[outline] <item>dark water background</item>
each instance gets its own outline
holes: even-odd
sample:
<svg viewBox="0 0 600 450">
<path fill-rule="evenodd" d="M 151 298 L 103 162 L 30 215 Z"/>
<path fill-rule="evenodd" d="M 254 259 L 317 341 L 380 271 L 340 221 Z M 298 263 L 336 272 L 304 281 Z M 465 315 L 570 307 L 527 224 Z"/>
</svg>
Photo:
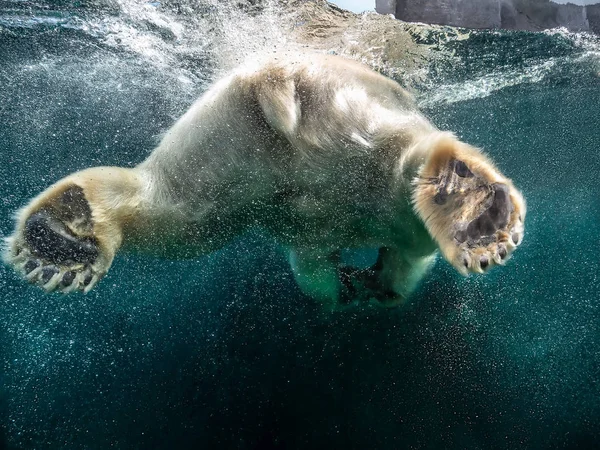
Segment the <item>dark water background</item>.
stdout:
<svg viewBox="0 0 600 450">
<path fill-rule="evenodd" d="M 254 232 L 211 256 L 192 261 L 174 262 L 121 254 L 100 286 L 86 296 L 45 295 L 22 282 L 9 268 L 0 267 L 0 418 L 4 447 L 19 449 L 68 448 L 471 448 L 592 448 L 600 439 L 600 42 L 591 36 L 563 33 L 480 32 L 444 45 L 448 51 L 435 60 L 420 86 L 422 106 L 435 123 L 486 150 L 523 191 L 529 203 L 525 241 L 507 266 L 484 277 L 461 278 L 441 259 L 405 311 L 358 308 L 323 319 L 312 301 L 299 293 L 282 253 L 267 237 Z M 33 195 L 70 172 L 93 165 L 132 165 L 142 160 L 171 123 L 204 89 L 219 68 L 219 59 L 225 52 L 240 53 L 274 32 L 272 12 L 231 11 L 220 3 L 107 1 L 0 2 L 0 234 L 12 233 L 12 213 Z"/>
</svg>

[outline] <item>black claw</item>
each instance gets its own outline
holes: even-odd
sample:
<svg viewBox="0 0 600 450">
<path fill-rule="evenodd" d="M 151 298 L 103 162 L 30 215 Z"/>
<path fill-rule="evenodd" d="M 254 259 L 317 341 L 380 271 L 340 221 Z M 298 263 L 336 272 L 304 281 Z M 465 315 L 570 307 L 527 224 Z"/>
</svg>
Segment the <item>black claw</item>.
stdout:
<svg viewBox="0 0 600 450">
<path fill-rule="evenodd" d="M 517 233 L 513 233 L 512 236 L 512 240 L 515 244 L 516 245 L 520 244 L 519 243 L 519 234 Z"/>
<path fill-rule="evenodd" d="M 499 248 L 498 253 L 501 259 L 502 259 L 506 258 L 507 254 L 507 250 L 503 247 L 500 247 L 502 248 Z"/>
<path fill-rule="evenodd" d="M 53 276 L 59 272 L 59 271 L 56 267 L 52 266 L 47 266 L 42 269 L 41 277 L 40 278 L 43 284 L 45 284 L 49 281 L 50 281 Z"/>
<path fill-rule="evenodd" d="M 32 272 L 35 269 L 40 266 L 40 262 L 37 260 L 32 260 L 34 259 L 30 260 L 24 265 L 24 270 L 26 274 L 28 274 Z"/>
<path fill-rule="evenodd" d="M 484 270 L 488 267 L 489 263 L 489 259 L 485 256 L 482 256 L 480 259 L 480 265 L 483 270 Z"/>
<path fill-rule="evenodd" d="M 69 271 L 64 274 L 61 281 L 61 285 L 65 287 L 67 287 L 71 285 L 75 278 L 76 274 L 74 271 Z"/>
<path fill-rule="evenodd" d="M 465 268 L 468 268 L 469 266 L 469 260 L 466 258 L 463 259 L 463 264 Z"/>
</svg>

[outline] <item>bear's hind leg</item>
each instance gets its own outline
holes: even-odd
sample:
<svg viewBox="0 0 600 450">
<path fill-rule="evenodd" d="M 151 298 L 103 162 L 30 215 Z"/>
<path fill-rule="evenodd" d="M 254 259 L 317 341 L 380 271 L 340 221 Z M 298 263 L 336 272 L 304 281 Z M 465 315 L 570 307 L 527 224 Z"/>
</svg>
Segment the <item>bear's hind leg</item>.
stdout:
<svg viewBox="0 0 600 450">
<path fill-rule="evenodd" d="M 393 248 L 384 247 L 379 250 L 377 262 L 371 267 L 366 269 L 356 269 L 349 267 L 343 267 L 340 271 L 340 275 L 345 288 L 342 302 L 344 302 L 344 297 L 348 297 L 347 302 L 359 300 L 364 301 L 376 300 L 384 306 L 391 307 L 405 305 L 411 293 L 415 291 L 419 283 L 434 262 L 435 254 L 425 256 L 411 257 L 406 252 Z"/>
<path fill-rule="evenodd" d="M 341 284 L 338 271 L 339 257 L 339 253 L 329 253 L 316 250 L 298 249 L 290 250 L 289 257 L 289 261 L 296 281 L 302 292 L 320 302 L 326 310 L 335 310 L 340 306 L 339 301 L 341 290 Z"/>
</svg>

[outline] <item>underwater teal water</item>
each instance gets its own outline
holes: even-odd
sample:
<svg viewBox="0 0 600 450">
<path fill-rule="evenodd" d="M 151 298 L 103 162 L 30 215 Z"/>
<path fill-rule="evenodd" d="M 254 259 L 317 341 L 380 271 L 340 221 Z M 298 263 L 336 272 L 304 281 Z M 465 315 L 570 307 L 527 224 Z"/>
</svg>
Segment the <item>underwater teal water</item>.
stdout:
<svg viewBox="0 0 600 450">
<path fill-rule="evenodd" d="M 406 309 L 355 308 L 323 319 L 316 305 L 297 290 L 282 252 L 257 230 L 209 257 L 175 262 L 122 254 L 97 289 L 84 296 L 45 295 L 24 283 L 8 267 L 0 266 L 0 417 L 3 444 L 9 448 L 378 448 L 591 448 L 600 437 L 600 39 L 559 31 L 540 33 L 478 31 L 466 39 L 448 40 L 424 77 L 415 82 L 424 111 L 441 128 L 452 130 L 466 141 L 483 147 L 523 192 L 528 202 L 525 241 L 506 267 L 482 277 L 461 278 L 441 259 Z M 30 2 L 0 0 L 0 234 L 12 233 L 12 213 L 32 196 L 69 172 L 93 165 L 134 165 L 148 155 L 158 138 L 204 89 L 219 69 L 220 54 L 244 50 L 230 26 L 238 24 L 242 36 L 260 35 L 269 18 L 232 16 L 225 23 L 219 2 Z"/>
</svg>

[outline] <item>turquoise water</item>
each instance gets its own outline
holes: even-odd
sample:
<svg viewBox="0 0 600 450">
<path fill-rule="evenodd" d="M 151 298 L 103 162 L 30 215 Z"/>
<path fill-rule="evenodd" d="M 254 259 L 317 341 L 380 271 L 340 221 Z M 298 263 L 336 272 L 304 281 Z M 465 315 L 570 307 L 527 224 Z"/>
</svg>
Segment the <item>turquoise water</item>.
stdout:
<svg viewBox="0 0 600 450">
<path fill-rule="evenodd" d="M 122 254 L 97 289 L 85 296 L 45 295 L 24 283 L 6 267 L 0 267 L 0 388 L 0 419 L 7 448 L 322 448 L 587 448 L 600 439 L 600 123 L 600 42 L 591 36 L 564 33 L 479 32 L 435 46 L 438 53 L 425 77 L 414 81 L 420 103 L 435 124 L 486 150 L 523 191 L 529 203 L 525 241 L 506 267 L 483 277 L 461 278 L 441 259 L 406 310 L 358 308 L 323 318 L 314 304 L 297 290 L 283 254 L 270 239 L 255 231 L 211 256 L 193 261 L 173 262 Z M 34 194 L 71 171 L 98 164 L 134 165 L 145 157 L 171 122 L 199 95 L 220 68 L 222 53 L 243 51 L 243 36 L 232 38 L 232 24 L 249 35 L 264 33 L 259 11 L 223 19 L 224 7 L 190 2 L 42 2 L 0 1 L 0 234 L 12 232 L 11 214 Z"/>
</svg>

